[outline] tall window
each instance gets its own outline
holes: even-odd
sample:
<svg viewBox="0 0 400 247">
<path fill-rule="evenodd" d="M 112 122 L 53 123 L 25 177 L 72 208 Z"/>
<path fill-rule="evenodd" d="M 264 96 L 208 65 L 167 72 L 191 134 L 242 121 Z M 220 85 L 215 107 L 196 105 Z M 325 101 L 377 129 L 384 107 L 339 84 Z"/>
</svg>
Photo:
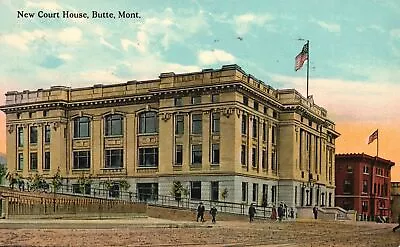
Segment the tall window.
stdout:
<svg viewBox="0 0 400 247">
<path fill-rule="evenodd" d="M 89 169 L 90 167 L 90 151 L 74 151 L 73 154 L 74 159 L 73 162 L 73 169 Z"/>
<path fill-rule="evenodd" d="M 246 135 L 247 133 L 247 117 L 246 115 L 242 115 L 241 131 L 242 135 Z"/>
<path fill-rule="evenodd" d="M 368 181 L 367 180 L 363 180 L 363 191 L 361 192 L 365 193 L 368 193 Z"/>
<path fill-rule="evenodd" d="M 259 106 L 258 102 L 254 102 L 254 108 L 257 112 L 259 110 Z"/>
<path fill-rule="evenodd" d="M 253 147 L 252 150 L 252 167 L 255 167 L 253 168 L 257 167 L 257 148 Z"/>
<path fill-rule="evenodd" d="M 257 138 L 258 133 L 257 130 L 258 129 L 257 126 L 257 121 L 254 117 L 252 124 L 253 125 L 252 132 L 253 132 L 252 134 L 253 138 Z"/>
<path fill-rule="evenodd" d="M 212 164 L 219 164 L 220 162 L 220 151 L 219 146 L 221 145 L 217 144 L 212 144 Z"/>
<path fill-rule="evenodd" d="M 158 148 L 140 148 L 139 151 L 139 167 L 158 167 Z"/>
<path fill-rule="evenodd" d="M 272 126 L 272 144 L 276 144 L 276 126 Z"/>
<path fill-rule="evenodd" d="M 184 116 L 182 115 L 176 115 L 175 122 L 175 134 L 179 135 L 184 134 Z"/>
<path fill-rule="evenodd" d="M 37 127 L 35 126 L 31 126 L 30 129 L 30 144 L 37 144 Z"/>
<path fill-rule="evenodd" d="M 144 112 L 139 115 L 139 133 L 157 133 L 158 131 L 158 120 L 157 113 L 155 112 Z"/>
<path fill-rule="evenodd" d="M 267 133 L 266 124 L 264 121 L 263 126 L 263 141 L 266 141 Z"/>
<path fill-rule="evenodd" d="M 246 160 L 247 159 L 246 154 L 246 145 L 241 145 L 241 163 L 244 167 L 247 163 Z"/>
<path fill-rule="evenodd" d="M 118 114 L 113 114 L 115 115 L 110 115 L 106 116 L 105 121 L 105 136 L 114 136 L 123 135 L 123 116 Z"/>
<path fill-rule="evenodd" d="M 276 201 L 276 193 L 277 195 L 276 190 L 276 186 L 274 185 L 275 186 L 271 186 L 271 191 L 272 197 L 271 195 L 272 198 L 271 199 L 272 203 L 275 203 Z"/>
<path fill-rule="evenodd" d="M 202 114 L 193 114 L 192 117 L 192 134 L 201 134 L 202 132 Z"/>
<path fill-rule="evenodd" d="M 51 135 L 51 126 L 49 125 L 45 125 L 44 131 L 44 135 L 45 143 L 50 143 Z"/>
<path fill-rule="evenodd" d="M 262 199 L 262 204 L 264 207 L 268 206 L 268 186 L 267 184 L 263 184 Z"/>
<path fill-rule="evenodd" d="M 271 166 L 272 165 L 271 169 L 274 170 L 276 170 L 277 164 L 276 152 L 274 151 L 273 150 L 271 156 L 272 154 L 272 162 Z"/>
<path fill-rule="evenodd" d="M 254 203 L 255 201 L 257 204 L 258 200 L 258 184 L 253 183 L 253 193 L 252 198 Z"/>
<path fill-rule="evenodd" d="M 34 153 L 30 153 L 30 170 L 37 170 L 37 154 L 36 152 Z"/>
<path fill-rule="evenodd" d="M 174 105 L 177 106 L 182 106 L 183 105 L 183 101 L 182 97 L 176 97 L 178 98 L 174 98 Z"/>
<path fill-rule="evenodd" d="M 201 200 L 201 181 L 192 181 L 191 184 L 191 191 L 190 196 L 191 194 L 191 199 L 197 200 Z"/>
<path fill-rule="evenodd" d="M 201 104 L 201 96 L 193 96 L 192 99 L 192 104 Z"/>
<path fill-rule="evenodd" d="M 217 181 L 212 181 L 211 184 L 211 200 L 214 201 L 218 201 L 219 199 L 219 182 Z"/>
<path fill-rule="evenodd" d="M 248 105 L 248 98 L 244 96 L 243 97 L 243 103 L 244 105 Z"/>
<path fill-rule="evenodd" d="M 220 131 L 220 113 L 213 113 L 212 116 L 212 133 L 219 133 Z"/>
<path fill-rule="evenodd" d="M 344 179 L 344 193 L 347 194 L 352 194 L 352 185 L 350 180 L 346 179 L 345 181 Z"/>
<path fill-rule="evenodd" d="M 23 147 L 24 145 L 24 138 L 23 127 L 18 127 L 18 147 Z"/>
<path fill-rule="evenodd" d="M 183 162 L 183 145 L 176 145 L 175 158 L 175 165 L 177 165 L 181 166 Z"/>
<path fill-rule="evenodd" d="M 265 169 L 266 169 L 267 154 L 267 151 L 265 150 L 263 150 L 262 155 L 262 168 Z"/>
<path fill-rule="evenodd" d="M 23 170 L 24 162 L 24 160 L 23 153 L 19 153 L 18 156 L 18 170 Z"/>
<path fill-rule="evenodd" d="M 90 137 L 90 119 L 87 117 L 79 117 L 74 119 L 74 137 L 77 138 L 83 138 Z"/>
<path fill-rule="evenodd" d="M 201 164 L 202 162 L 202 146 L 201 144 L 199 145 L 192 145 L 192 164 Z"/>
<path fill-rule="evenodd" d="M 248 190 L 248 183 L 246 182 L 242 182 L 242 200 L 243 202 L 247 202 L 248 200 L 247 192 Z"/>
<path fill-rule="evenodd" d="M 50 161 L 51 161 L 50 159 L 51 155 L 50 157 L 50 152 L 45 152 L 44 155 L 44 159 L 43 170 L 50 170 Z"/>
<path fill-rule="evenodd" d="M 113 150 L 106 150 L 105 153 L 105 168 L 122 168 L 123 166 L 123 150 L 121 149 L 117 149 Z"/>
</svg>

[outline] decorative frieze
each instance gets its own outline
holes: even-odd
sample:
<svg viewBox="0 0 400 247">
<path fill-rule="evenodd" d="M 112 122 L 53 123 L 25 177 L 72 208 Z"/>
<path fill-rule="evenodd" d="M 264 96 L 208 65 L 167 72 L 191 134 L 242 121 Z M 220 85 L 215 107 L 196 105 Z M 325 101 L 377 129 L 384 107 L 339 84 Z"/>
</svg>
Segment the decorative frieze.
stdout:
<svg viewBox="0 0 400 247">
<path fill-rule="evenodd" d="M 139 136 L 138 139 L 138 145 L 141 146 L 157 146 L 159 141 L 159 137 L 156 135 L 152 135 L 154 136 Z"/>
</svg>

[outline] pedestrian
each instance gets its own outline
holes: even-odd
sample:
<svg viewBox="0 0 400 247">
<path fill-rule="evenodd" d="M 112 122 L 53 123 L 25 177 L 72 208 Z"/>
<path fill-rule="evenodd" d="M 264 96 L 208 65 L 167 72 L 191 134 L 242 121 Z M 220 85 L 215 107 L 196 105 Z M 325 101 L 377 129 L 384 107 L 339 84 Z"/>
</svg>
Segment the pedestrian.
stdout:
<svg viewBox="0 0 400 247">
<path fill-rule="evenodd" d="M 276 221 L 277 217 L 276 208 L 274 204 L 272 207 L 271 218 L 271 220 Z"/>
<path fill-rule="evenodd" d="M 400 228 L 400 213 L 398 216 L 398 226 L 397 226 L 393 228 L 393 232 L 394 232 L 398 229 Z"/>
<path fill-rule="evenodd" d="M 216 220 L 217 208 L 213 205 L 210 210 L 210 213 L 212 217 L 212 223 L 216 223 Z"/>
<path fill-rule="evenodd" d="M 290 211 L 290 218 L 292 218 L 293 220 L 294 216 L 294 210 L 291 206 Z"/>
<path fill-rule="evenodd" d="M 313 208 L 314 219 L 317 219 L 318 217 L 318 209 L 316 204 Z"/>
<path fill-rule="evenodd" d="M 254 221 L 255 213 L 256 215 L 256 210 L 253 204 L 251 204 L 248 211 L 249 215 L 249 219 L 251 223 L 252 222 Z"/>
<path fill-rule="evenodd" d="M 284 213 L 283 211 L 284 209 L 282 204 L 280 204 L 278 208 L 278 213 L 279 221 L 282 221 Z"/>
<path fill-rule="evenodd" d="M 197 210 L 197 223 L 199 220 L 199 218 L 201 222 L 204 222 L 204 216 L 205 208 L 202 202 L 200 202 L 198 207 Z"/>
</svg>

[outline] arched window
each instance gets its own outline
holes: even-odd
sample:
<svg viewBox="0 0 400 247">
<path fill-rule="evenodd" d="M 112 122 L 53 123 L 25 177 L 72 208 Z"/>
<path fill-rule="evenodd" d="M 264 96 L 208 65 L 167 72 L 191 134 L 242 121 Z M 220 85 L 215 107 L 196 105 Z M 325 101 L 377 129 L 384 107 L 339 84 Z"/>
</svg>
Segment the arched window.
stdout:
<svg viewBox="0 0 400 247">
<path fill-rule="evenodd" d="M 112 136 L 123 135 L 123 116 L 118 114 L 112 114 L 114 115 L 110 115 L 106 116 L 105 121 L 105 136 Z"/>
<path fill-rule="evenodd" d="M 79 117 L 74 119 L 74 136 L 75 138 L 79 138 L 90 137 L 90 119 L 87 117 Z"/>
<path fill-rule="evenodd" d="M 139 133 L 158 133 L 158 120 L 157 113 L 155 112 L 144 112 L 139 115 Z"/>
</svg>

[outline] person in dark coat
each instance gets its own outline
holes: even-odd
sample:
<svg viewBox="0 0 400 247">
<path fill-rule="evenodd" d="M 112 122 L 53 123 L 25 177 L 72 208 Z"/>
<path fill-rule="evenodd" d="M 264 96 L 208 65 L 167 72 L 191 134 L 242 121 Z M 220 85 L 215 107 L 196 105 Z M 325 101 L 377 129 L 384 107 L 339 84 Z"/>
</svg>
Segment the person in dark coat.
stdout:
<svg viewBox="0 0 400 247">
<path fill-rule="evenodd" d="M 251 223 L 252 221 L 253 223 L 254 219 L 256 213 L 256 210 L 253 204 L 251 204 L 248 211 L 250 220 Z"/>
<path fill-rule="evenodd" d="M 210 213 L 212 217 L 212 223 L 216 223 L 216 219 L 217 209 L 215 206 L 212 206 L 210 210 Z"/>
<path fill-rule="evenodd" d="M 284 209 L 282 204 L 280 204 L 278 208 L 278 213 L 279 221 L 282 221 L 284 213 Z"/>
<path fill-rule="evenodd" d="M 197 223 L 199 220 L 199 218 L 201 222 L 204 222 L 204 216 L 205 208 L 202 202 L 200 202 L 198 207 L 197 210 Z"/>
<path fill-rule="evenodd" d="M 314 206 L 313 210 L 314 218 L 315 219 L 319 218 L 318 217 L 318 210 L 317 206 Z"/>
<path fill-rule="evenodd" d="M 394 232 L 398 229 L 400 228 L 400 213 L 398 216 L 398 226 L 397 226 L 393 228 L 393 232 Z"/>
</svg>

